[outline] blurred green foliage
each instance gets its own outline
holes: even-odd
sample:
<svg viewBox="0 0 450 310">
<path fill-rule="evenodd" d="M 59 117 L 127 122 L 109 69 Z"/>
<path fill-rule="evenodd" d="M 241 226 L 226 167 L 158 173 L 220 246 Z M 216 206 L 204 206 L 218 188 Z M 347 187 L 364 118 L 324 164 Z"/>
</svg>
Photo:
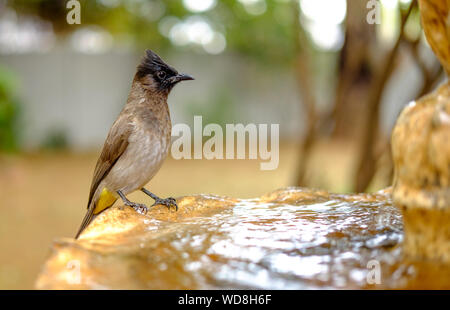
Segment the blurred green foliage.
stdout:
<svg viewBox="0 0 450 310">
<path fill-rule="evenodd" d="M 58 150 L 62 150 L 67 149 L 69 145 L 69 141 L 66 130 L 65 130 L 61 128 L 54 128 L 49 131 L 44 139 L 41 144 L 41 148 L 45 150 L 55 151 Z"/>
<path fill-rule="evenodd" d="M 248 10 L 243 2 L 236 0 L 217 0 L 215 5 L 212 9 L 202 12 L 191 12 L 183 4 L 183 0 L 116 0 L 112 1 L 102 0 L 80 0 L 81 6 L 81 25 L 68 25 L 66 21 L 66 1 L 58 0 L 9 0 L 8 5 L 19 12 L 36 15 L 52 22 L 55 32 L 63 34 L 88 25 L 98 25 L 106 29 L 118 39 L 124 41 L 132 46 L 140 49 L 152 47 L 156 48 L 160 51 L 181 48 L 173 45 L 170 39 L 160 33 L 160 22 L 167 17 L 172 17 L 181 21 L 191 16 L 198 16 L 206 19 L 213 29 L 222 33 L 226 37 L 227 50 L 239 53 L 246 57 L 254 58 L 264 65 L 287 65 L 292 63 L 295 55 L 295 39 L 294 14 L 291 1 L 287 0 L 263 0 L 264 10 L 254 15 Z M 156 7 L 162 13 L 155 17 L 153 13 Z M 195 48 L 195 46 L 187 46 L 182 48 Z"/>
<path fill-rule="evenodd" d="M 16 93 L 18 82 L 12 73 L 0 66 L 0 150 L 5 151 L 13 151 L 17 149 L 19 145 L 19 125 L 18 123 L 20 110 L 19 101 L 15 95 Z"/>
</svg>

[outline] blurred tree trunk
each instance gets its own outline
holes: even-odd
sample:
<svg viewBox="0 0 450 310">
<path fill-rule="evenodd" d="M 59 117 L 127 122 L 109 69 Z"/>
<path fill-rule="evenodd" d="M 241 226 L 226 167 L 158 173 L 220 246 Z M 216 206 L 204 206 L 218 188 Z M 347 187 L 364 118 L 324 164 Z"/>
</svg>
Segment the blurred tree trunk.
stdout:
<svg viewBox="0 0 450 310">
<path fill-rule="evenodd" d="M 370 118 L 367 107 L 370 90 L 374 80 L 374 67 L 371 61 L 371 48 L 376 44 L 375 31 L 375 26 L 367 23 L 366 19 L 367 11 L 367 0 L 352 0 L 347 2 L 346 32 L 344 45 L 339 57 L 338 80 L 335 99 L 330 115 L 324 121 L 315 108 L 314 86 L 311 80 L 313 74 L 310 68 L 311 58 L 305 31 L 299 21 L 300 12 L 295 4 L 296 26 L 295 30 L 298 55 L 296 66 L 297 78 L 301 94 L 301 100 L 307 116 L 306 131 L 300 147 L 301 152 L 296 184 L 300 186 L 308 185 L 306 173 L 307 163 L 314 143 L 317 139 L 321 124 L 334 123 L 332 138 L 362 142 L 362 130 L 354 130 L 364 127 Z"/>
<path fill-rule="evenodd" d="M 334 123 L 332 139 L 352 141 L 356 143 L 358 154 L 358 158 L 355 164 L 356 170 L 353 189 L 358 192 L 366 191 L 376 172 L 379 158 L 387 158 L 383 154 L 390 151 L 388 138 L 379 136 L 380 107 L 384 90 L 395 68 L 396 61 L 400 55 L 401 46 L 409 49 L 424 78 L 423 88 L 418 93 L 422 94 L 431 88 L 439 78 L 442 71 L 440 67 L 428 69 L 420 58 L 418 51 L 419 36 L 415 42 L 407 42 L 404 33 L 405 24 L 414 8 L 417 9 L 417 0 L 413 0 L 407 10 L 401 10 L 400 33 L 392 48 L 386 52 L 380 49 L 376 36 L 376 25 L 368 23 L 366 17 L 368 13 L 367 0 L 352 0 L 347 2 L 346 33 L 343 47 L 339 56 L 338 81 L 334 104 L 328 117 L 319 114 L 315 107 L 314 84 L 311 79 L 313 73 L 310 68 L 311 54 L 303 27 L 299 22 L 300 13 L 297 6 L 295 12 L 297 20 L 295 33 L 298 52 L 298 60 L 296 66 L 297 76 L 302 102 L 307 114 L 307 126 L 305 135 L 302 142 L 299 169 L 297 173 L 297 185 L 302 186 L 308 185 L 306 174 L 307 163 L 314 143 L 318 138 L 324 124 Z M 389 159 L 382 164 L 392 166 Z"/>
<path fill-rule="evenodd" d="M 332 115 L 335 124 L 333 132 L 333 138 L 341 139 L 351 139 L 355 141 L 360 141 L 361 137 L 361 131 L 354 129 L 363 127 L 369 116 L 367 113 L 367 103 L 369 90 L 374 79 L 374 70 L 370 60 L 371 49 L 375 38 L 375 26 L 368 24 L 365 17 L 367 13 L 367 0 L 352 0 L 347 2 L 347 16 L 345 26 L 345 41 L 339 59 L 338 83 L 337 87 L 334 107 Z"/>
<path fill-rule="evenodd" d="M 357 168 L 355 191 L 361 192 L 366 190 L 374 176 L 376 171 L 376 162 L 379 155 L 376 154 L 376 147 L 379 130 L 379 112 L 384 89 L 394 69 L 394 65 L 399 53 L 399 49 L 404 37 L 404 31 L 405 25 L 413 9 L 417 4 L 416 0 L 413 0 L 406 12 L 402 13 L 399 36 L 396 41 L 393 47 L 383 59 L 385 59 L 381 64 L 377 66 L 377 72 L 368 94 L 367 107 L 368 117 L 366 124 L 362 128 L 362 137 L 360 149 L 360 156 Z"/>
<path fill-rule="evenodd" d="M 312 81 L 314 74 L 310 67 L 311 61 L 311 51 L 308 42 L 307 36 L 300 22 L 300 15 L 299 4 L 296 0 L 292 2 L 294 16 L 295 20 L 294 25 L 294 39 L 297 56 L 296 55 L 295 66 L 296 76 L 300 92 L 301 102 L 305 110 L 307 116 L 305 121 L 306 123 L 306 130 L 300 146 L 300 160 L 298 161 L 297 176 L 296 184 L 299 186 L 304 186 L 307 184 L 306 177 L 306 171 L 308 159 L 310 155 L 314 141 L 316 140 L 316 126 L 319 120 L 317 114 L 314 90 L 315 90 L 314 83 Z"/>
</svg>

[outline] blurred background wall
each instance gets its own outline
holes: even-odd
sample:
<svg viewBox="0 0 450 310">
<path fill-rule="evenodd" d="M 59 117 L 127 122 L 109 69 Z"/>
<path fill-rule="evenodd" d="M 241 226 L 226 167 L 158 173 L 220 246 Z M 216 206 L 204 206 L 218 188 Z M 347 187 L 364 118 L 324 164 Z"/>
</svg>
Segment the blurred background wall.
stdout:
<svg viewBox="0 0 450 310">
<path fill-rule="evenodd" d="M 81 53 L 61 47 L 43 54 L 32 52 L 20 54 L 4 55 L 0 58 L 2 65 L 14 73 L 20 82 L 19 98 L 22 104 L 21 123 L 23 127 L 21 146 L 29 150 L 39 148 L 57 135 L 66 140 L 67 147 L 76 150 L 90 150 L 102 145 L 109 128 L 126 101 L 135 70 L 143 52 L 125 51 L 119 52 L 109 51 L 94 55 Z M 247 62 L 235 55 L 214 56 L 178 53 L 165 56 L 168 62 L 181 71 L 188 72 L 196 77 L 196 83 L 175 89 L 169 99 L 173 123 L 181 122 L 192 124 L 194 115 L 203 115 L 204 122 L 229 123 L 281 123 L 281 136 L 286 139 L 295 139 L 302 129 L 301 121 L 291 115 L 302 115 L 292 73 L 285 69 L 264 69 Z"/>
<path fill-rule="evenodd" d="M 43 54 L 32 52 L 0 56 L 1 65 L 15 74 L 20 86 L 19 97 L 22 109 L 20 123 L 22 128 L 21 147 L 28 150 L 36 149 L 47 144 L 59 136 L 71 149 L 84 151 L 99 147 L 103 142 L 110 127 L 126 101 L 136 67 L 142 55 L 133 51 L 114 52 L 110 51 L 93 55 L 80 53 L 61 47 Z M 225 54 L 220 57 L 188 53 L 165 55 L 168 62 L 181 71 L 189 72 L 196 77 L 196 82 L 189 86 L 174 90 L 169 101 L 173 123 L 183 122 L 191 125 L 194 115 L 203 115 L 204 122 L 229 123 L 279 123 L 281 140 L 299 142 L 305 130 L 304 121 L 305 116 L 304 109 L 299 103 L 299 96 L 292 70 L 288 68 L 261 68 L 256 64 L 250 64 L 237 55 Z M 411 99 L 409 94 L 421 86 L 421 75 L 411 64 L 411 59 L 406 59 L 399 69 L 384 96 L 382 104 L 381 127 L 384 133 L 388 134 L 405 102 Z M 331 86 L 323 96 L 330 96 L 333 90 Z"/>
</svg>

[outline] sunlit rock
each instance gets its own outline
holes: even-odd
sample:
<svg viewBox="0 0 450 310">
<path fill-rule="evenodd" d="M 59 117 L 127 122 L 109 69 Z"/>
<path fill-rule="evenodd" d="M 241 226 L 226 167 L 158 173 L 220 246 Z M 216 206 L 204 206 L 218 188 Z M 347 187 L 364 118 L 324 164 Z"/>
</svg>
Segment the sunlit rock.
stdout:
<svg viewBox="0 0 450 310">
<path fill-rule="evenodd" d="M 450 4 L 448 0 L 419 0 L 420 11 L 422 23 L 428 42 L 448 74 L 450 74 Z"/>
<path fill-rule="evenodd" d="M 342 195 L 300 188 L 289 188 L 268 194 L 258 199 L 243 200 L 212 196 L 197 196 L 178 198 L 179 208 L 178 212 L 159 206 L 142 215 L 127 207 L 114 207 L 107 210 L 95 219 L 78 240 L 66 238 L 56 241 L 35 286 L 40 289 L 220 289 L 225 288 L 248 289 L 355 288 L 383 288 L 414 287 L 422 272 L 420 266 L 403 262 L 400 244 L 403 238 L 401 212 L 391 203 L 389 190 L 373 194 Z M 421 281 L 419 287 L 434 287 L 435 278 L 429 281 Z M 449 283 L 444 281 L 439 287 L 450 287 Z M 448 282 L 450 277 L 440 272 Z"/>
<path fill-rule="evenodd" d="M 450 83 L 446 82 L 432 93 L 408 105 L 402 112 L 392 133 L 392 149 L 395 173 L 393 189 L 393 196 L 395 203 L 403 208 L 405 232 L 404 250 L 406 254 L 415 259 L 433 260 L 450 263 Z M 450 72 L 450 9 L 448 1 L 436 0 L 420 1 L 422 22 L 428 42 L 448 73 Z"/>
<path fill-rule="evenodd" d="M 395 203 L 403 208 L 405 228 L 405 252 L 418 258 L 434 259 L 450 262 L 450 86 L 447 82 L 435 92 L 409 105 L 401 114 L 392 135 L 392 150 L 395 169 L 393 196 Z"/>
</svg>

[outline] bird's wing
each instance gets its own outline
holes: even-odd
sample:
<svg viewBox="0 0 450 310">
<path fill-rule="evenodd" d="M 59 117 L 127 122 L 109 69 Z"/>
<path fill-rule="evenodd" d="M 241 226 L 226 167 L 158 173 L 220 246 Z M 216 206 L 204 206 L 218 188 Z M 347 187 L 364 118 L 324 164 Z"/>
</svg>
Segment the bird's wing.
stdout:
<svg viewBox="0 0 450 310">
<path fill-rule="evenodd" d="M 88 209 L 94 194 L 101 181 L 103 180 L 126 149 L 129 143 L 129 137 L 133 129 L 133 125 L 128 116 L 123 114 L 116 120 L 111 129 L 106 140 L 99 158 L 96 165 L 89 195 Z"/>
</svg>

